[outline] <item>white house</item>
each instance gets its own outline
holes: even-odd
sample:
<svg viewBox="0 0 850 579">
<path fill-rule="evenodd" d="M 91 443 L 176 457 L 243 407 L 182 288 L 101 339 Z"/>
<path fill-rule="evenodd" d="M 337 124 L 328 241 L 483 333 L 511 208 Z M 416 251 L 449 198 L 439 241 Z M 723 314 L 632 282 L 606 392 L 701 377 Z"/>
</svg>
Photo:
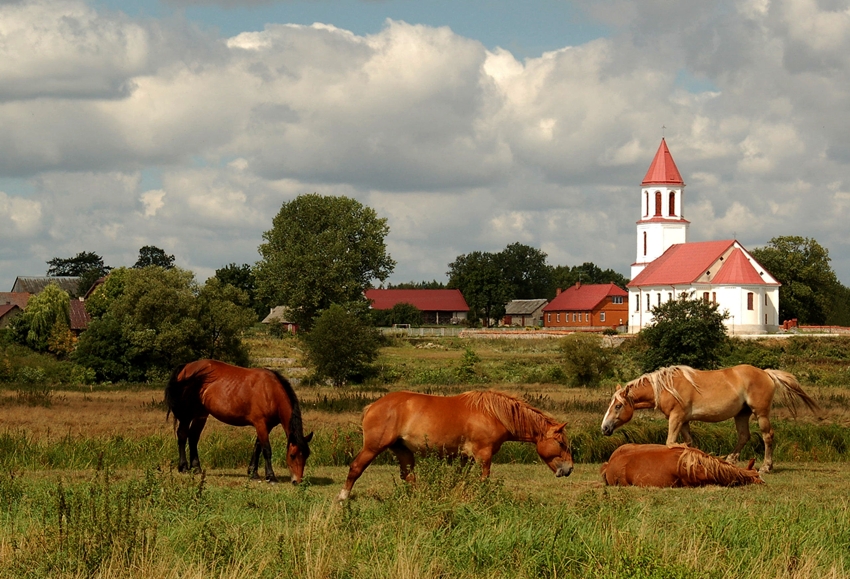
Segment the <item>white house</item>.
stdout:
<svg viewBox="0 0 850 579">
<path fill-rule="evenodd" d="M 628 285 L 629 297 L 629 331 L 635 333 L 653 321 L 651 308 L 667 300 L 677 299 L 682 292 L 692 292 L 696 297 L 719 304 L 719 310 L 729 312 L 729 317 L 725 322 L 730 333 L 769 333 L 778 331 L 779 284 L 737 240 L 729 240 L 688 243 L 687 238 L 689 222 L 684 219 L 683 196 L 685 185 L 663 138 L 660 146 L 641 185 L 641 217 L 637 223 L 637 257 L 631 268 L 632 279 Z"/>
</svg>

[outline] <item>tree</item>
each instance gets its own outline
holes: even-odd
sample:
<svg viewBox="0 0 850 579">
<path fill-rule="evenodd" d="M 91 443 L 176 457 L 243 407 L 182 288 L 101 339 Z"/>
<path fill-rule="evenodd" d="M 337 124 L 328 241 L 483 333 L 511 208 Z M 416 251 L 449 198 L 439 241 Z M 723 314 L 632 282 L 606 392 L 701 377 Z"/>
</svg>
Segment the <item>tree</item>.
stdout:
<svg viewBox="0 0 850 579">
<path fill-rule="evenodd" d="M 514 242 L 497 255 L 497 260 L 501 268 L 503 276 L 510 287 L 511 299 L 533 299 L 547 296 L 552 285 L 552 268 L 546 264 L 547 253 L 532 247 Z"/>
<path fill-rule="evenodd" d="M 431 281 L 413 282 L 413 281 L 396 284 L 389 283 L 386 285 L 386 289 L 445 289 L 445 283 L 433 280 Z"/>
<path fill-rule="evenodd" d="M 379 344 L 379 336 L 376 330 L 367 324 L 356 312 L 352 312 L 337 304 L 332 304 L 329 308 L 321 313 L 313 324 L 310 332 L 301 336 L 305 344 L 309 362 L 313 365 L 317 377 L 321 379 L 330 379 L 334 386 L 342 386 L 353 378 L 363 374 L 368 366 L 377 356 Z"/>
<path fill-rule="evenodd" d="M 173 268 L 175 259 L 174 255 L 168 255 L 163 249 L 150 245 L 146 245 L 139 249 L 139 257 L 132 268 L 139 269 L 151 266 L 158 266 L 167 269 Z"/>
<path fill-rule="evenodd" d="M 781 283 L 779 299 L 779 315 L 781 321 L 797 318 L 800 324 L 825 324 L 832 309 L 832 303 L 841 286 L 831 267 L 828 251 L 813 239 L 796 236 L 782 236 L 773 238 L 766 247 L 753 249 L 750 253 L 769 273 Z"/>
<path fill-rule="evenodd" d="M 463 295 L 470 309 L 469 315 L 471 319 L 483 318 L 485 326 L 489 326 L 490 320 L 501 318 L 504 314 L 505 306 L 512 298 L 512 287 L 504 277 L 499 260 L 496 254 L 476 251 L 468 254 L 458 256 L 454 262 L 450 263 L 448 272 L 449 280 L 447 287 L 451 289 L 459 289 Z"/>
<path fill-rule="evenodd" d="M 422 323 L 422 312 L 415 306 L 409 303 L 402 302 L 395 304 L 390 310 L 371 310 L 371 316 L 375 326 L 392 326 L 396 324 L 408 324 L 412 326 L 420 326 Z"/>
<path fill-rule="evenodd" d="M 596 334 L 582 333 L 575 333 L 567 336 L 560 341 L 560 348 L 563 354 L 565 372 L 570 379 L 570 383 L 574 386 L 591 387 L 598 386 L 602 378 L 611 371 L 612 363 L 610 349 L 602 346 L 602 337 Z"/>
<path fill-rule="evenodd" d="M 256 315 L 250 307 L 250 298 L 247 292 L 232 285 L 223 283 L 216 276 L 208 279 L 198 294 L 197 305 L 199 314 L 198 319 L 201 328 L 198 350 L 199 357 L 218 359 L 228 358 L 237 365 L 247 365 L 249 361 L 248 352 L 241 340 L 241 332 L 256 322 Z"/>
<path fill-rule="evenodd" d="M 228 284 L 245 292 L 248 296 L 249 301 L 248 304 L 256 313 L 258 317 L 262 318 L 269 313 L 269 309 L 264 305 L 259 302 L 256 298 L 257 289 L 255 276 L 252 267 L 248 264 L 239 265 L 232 263 L 215 271 L 215 277 L 223 283 Z"/>
<path fill-rule="evenodd" d="M 693 299 L 691 293 L 682 292 L 676 300 L 670 300 L 652 308 L 653 323 L 641 330 L 639 337 L 648 347 L 643 356 L 643 370 L 648 373 L 664 366 L 677 365 L 686 365 L 700 369 L 710 369 L 718 366 L 728 342 L 728 338 L 724 321 L 728 316 L 728 312 L 719 313 L 718 304 L 699 299 Z"/>
<path fill-rule="evenodd" d="M 13 321 L 13 333 L 19 341 L 39 352 L 45 352 L 50 350 L 51 341 L 58 343 L 64 340 L 70 332 L 70 296 L 55 283 L 50 283 L 39 293 L 30 298 L 23 313 Z"/>
<path fill-rule="evenodd" d="M 106 275 L 112 268 L 104 264 L 103 258 L 92 252 L 80 252 L 73 258 L 54 258 L 46 262 L 50 266 L 45 275 L 50 276 L 65 276 L 80 277 L 77 291 L 78 295 L 84 295 L 98 279 Z"/>
<path fill-rule="evenodd" d="M 263 234 L 264 242 L 258 249 L 263 258 L 255 265 L 258 299 L 267 306 L 283 305 L 288 307 L 293 319 L 302 329 L 309 330 L 318 312 L 326 310 L 333 304 L 365 303 L 364 291 L 371 286 L 373 279 L 384 281 L 393 271 L 395 264 L 387 252 L 384 240 L 389 231 L 386 219 L 378 217 L 374 210 L 348 197 L 322 196 L 314 193 L 300 196 L 292 201 L 283 204 L 273 223 L 273 228 Z"/>
<path fill-rule="evenodd" d="M 622 275 L 611 269 L 607 269 L 603 270 L 591 262 L 584 262 L 582 265 L 570 267 L 571 266 L 557 266 L 552 269 L 552 284 L 549 298 L 553 297 L 556 293 L 557 288 L 565 289 L 574 285 L 578 282 L 585 284 L 600 284 L 613 283 L 624 289 L 625 289 L 629 280 Z"/>
</svg>

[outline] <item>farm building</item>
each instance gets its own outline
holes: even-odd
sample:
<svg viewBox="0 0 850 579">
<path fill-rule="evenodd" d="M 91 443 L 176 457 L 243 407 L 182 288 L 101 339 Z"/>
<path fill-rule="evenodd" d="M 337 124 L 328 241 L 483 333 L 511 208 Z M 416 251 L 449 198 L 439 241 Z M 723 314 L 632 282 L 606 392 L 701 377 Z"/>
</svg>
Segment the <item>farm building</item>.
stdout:
<svg viewBox="0 0 850 579">
<path fill-rule="evenodd" d="M 725 322 L 731 333 L 765 333 L 778 331 L 779 284 L 737 240 L 687 242 L 689 222 L 684 219 L 683 201 L 685 184 L 663 138 L 661 144 L 641 185 L 640 203 L 641 217 L 637 224 L 637 257 L 631 268 L 631 280 L 628 285 L 630 309 L 628 320 L 629 332 L 635 333 L 653 321 L 651 308 L 667 300 L 676 300 L 683 291 L 719 305 L 719 311 L 729 313 L 729 318 Z"/>
<path fill-rule="evenodd" d="M 513 300 L 506 305 L 505 312 L 503 319 L 503 324 L 509 326 L 535 326 L 542 325 L 543 309 L 549 302 L 545 299 L 526 299 L 522 300 Z"/>
<path fill-rule="evenodd" d="M 453 324 L 466 319 L 469 312 L 469 308 L 460 290 L 456 289 L 370 289 L 365 291 L 365 297 L 371 302 L 371 308 L 378 310 L 388 310 L 393 308 L 396 304 L 405 303 L 411 304 L 422 312 L 424 324 Z"/>
<path fill-rule="evenodd" d="M 75 276 L 20 276 L 16 278 L 11 291 L 14 293 L 21 293 L 38 294 L 51 283 L 55 283 L 72 297 L 78 296 L 78 289 L 80 278 Z"/>
<path fill-rule="evenodd" d="M 23 311 L 26 307 L 31 296 L 41 292 L 51 283 L 55 283 L 71 296 L 70 305 L 70 330 L 78 335 L 87 328 L 91 318 L 85 308 L 83 299 L 75 297 L 80 277 L 54 277 L 50 276 L 38 277 L 22 277 L 18 276 L 13 286 L 12 292 L 0 292 L 0 305 L 13 304 L 18 306 Z"/>
<path fill-rule="evenodd" d="M 17 304 L 0 304 L 0 328 L 6 328 L 13 319 L 23 311 Z"/>
<path fill-rule="evenodd" d="M 270 313 L 260 322 L 264 324 L 281 324 L 285 330 L 290 333 L 295 334 L 298 328 L 297 324 L 291 321 L 289 317 L 289 309 L 285 306 L 278 306 L 271 308 Z"/>
<path fill-rule="evenodd" d="M 628 295 L 626 291 L 614 284 L 582 284 L 578 281 L 574 286 L 559 292 L 553 300 L 543 308 L 544 316 L 543 321 L 544 327 L 573 328 L 587 330 L 600 330 L 606 328 L 617 328 L 626 324 L 628 319 Z"/>
</svg>

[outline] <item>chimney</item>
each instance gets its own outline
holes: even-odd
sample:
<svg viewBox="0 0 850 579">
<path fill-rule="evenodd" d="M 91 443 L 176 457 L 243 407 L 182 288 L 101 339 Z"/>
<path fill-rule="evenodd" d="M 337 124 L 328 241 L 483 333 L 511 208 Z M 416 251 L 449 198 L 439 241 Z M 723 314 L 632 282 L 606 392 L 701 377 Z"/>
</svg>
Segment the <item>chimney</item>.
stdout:
<svg viewBox="0 0 850 579">
<path fill-rule="evenodd" d="M 559 295 L 560 295 L 561 291 L 562 291 L 560 287 L 556 288 L 556 296 Z"/>
<path fill-rule="evenodd" d="M 575 288 L 578 289 L 581 287 L 581 280 L 578 280 L 575 285 Z"/>
</svg>

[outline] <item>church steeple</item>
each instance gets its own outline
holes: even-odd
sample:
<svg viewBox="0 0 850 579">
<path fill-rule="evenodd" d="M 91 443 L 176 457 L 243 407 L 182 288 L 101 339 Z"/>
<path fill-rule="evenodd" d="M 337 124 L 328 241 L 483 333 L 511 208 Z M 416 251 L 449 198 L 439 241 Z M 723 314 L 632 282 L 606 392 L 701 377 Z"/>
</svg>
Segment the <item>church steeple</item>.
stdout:
<svg viewBox="0 0 850 579">
<path fill-rule="evenodd" d="M 660 145 L 641 184 L 641 209 L 640 218 L 637 223 L 637 246 L 636 259 L 631 268 L 632 280 L 651 262 L 667 250 L 671 245 L 687 242 L 688 221 L 684 219 L 683 200 L 684 182 L 663 137 Z"/>
</svg>

